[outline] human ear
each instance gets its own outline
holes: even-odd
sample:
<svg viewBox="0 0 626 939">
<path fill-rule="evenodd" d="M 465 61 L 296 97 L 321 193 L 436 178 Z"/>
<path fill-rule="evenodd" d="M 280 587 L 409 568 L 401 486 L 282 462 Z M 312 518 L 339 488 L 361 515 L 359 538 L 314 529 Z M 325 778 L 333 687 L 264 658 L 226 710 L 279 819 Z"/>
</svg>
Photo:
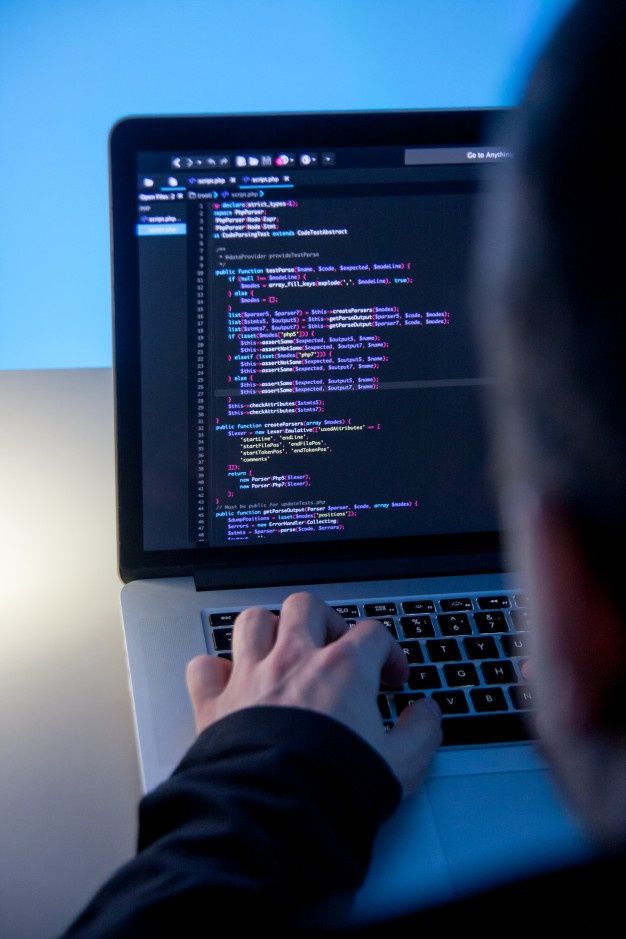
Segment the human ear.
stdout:
<svg viewBox="0 0 626 939">
<path fill-rule="evenodd" d="M 626 626 L 613 601 L 610 591 L 597 573 L 571 514 L 555 502 L 543 500 L 537 504 L 526 520 L 525 550 L 535 602 L 534 654 L 533 671 L 539 677 L 538 700 L 543 719 L 554 721 L 561 729 L 586 733 L 606 729 L 616 723 L 616 689 L 626 687 Z"/>
</svg>

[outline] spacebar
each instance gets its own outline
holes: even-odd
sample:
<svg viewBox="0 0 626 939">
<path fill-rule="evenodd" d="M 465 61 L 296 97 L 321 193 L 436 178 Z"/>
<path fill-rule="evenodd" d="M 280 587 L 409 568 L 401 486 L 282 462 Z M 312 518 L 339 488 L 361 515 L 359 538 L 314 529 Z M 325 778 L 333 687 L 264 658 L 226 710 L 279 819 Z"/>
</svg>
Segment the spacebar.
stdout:
<svg viewBox="0 0 626 939">
<path fill-rule="evenodd" d="M 443 745 L 461 745 L 529 740 L 535 736 L 528 722 L 528 718 L 517 714 L 498 714 L 481 716 L 444 718 L 442 722 L 443 736 Z"/>
</svg>

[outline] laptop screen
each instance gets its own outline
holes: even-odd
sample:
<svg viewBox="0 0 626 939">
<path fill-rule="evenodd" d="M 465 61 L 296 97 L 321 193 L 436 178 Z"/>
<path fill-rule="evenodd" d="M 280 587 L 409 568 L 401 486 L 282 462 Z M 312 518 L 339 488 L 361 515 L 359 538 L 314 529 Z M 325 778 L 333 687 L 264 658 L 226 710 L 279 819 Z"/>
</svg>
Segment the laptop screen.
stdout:
<svg viewBox="0 0 626 939">
<path fill-rule="evenodd" d="M 205 135 L 204 147 L 189 138 L 134 142 L 132 192 L 126 186 L 127 221 L 133 212 L 138 422 L 136 506 L 140 513 L 139 548 L 147 556 L 161 552 L 207 552 L 207 557 L 234 557 L 240 549 L 267 549 L 282 557 L 298 545 L 319 553 L 334 544 L 353 546 L 492 533 L 498 528 L 487 468 L 480 388 L 491 379 L 480 373 L 474 353 L 468 289 L 476 200 L 491 169 L 510 155 L 476 138 L 478 122 L 466 139 L 451 136 L 452 116 L 447 114 L 449 139 L 429 140 L 424 133 L 408 133 L 400 140 L 343 139 L 318 120 L 318 144 L 277 127 L 265 141 L 258 131 L 228 147 L 228 135 Z M 126 306 L 116 283 L 116 324 Z"/>
</svg>

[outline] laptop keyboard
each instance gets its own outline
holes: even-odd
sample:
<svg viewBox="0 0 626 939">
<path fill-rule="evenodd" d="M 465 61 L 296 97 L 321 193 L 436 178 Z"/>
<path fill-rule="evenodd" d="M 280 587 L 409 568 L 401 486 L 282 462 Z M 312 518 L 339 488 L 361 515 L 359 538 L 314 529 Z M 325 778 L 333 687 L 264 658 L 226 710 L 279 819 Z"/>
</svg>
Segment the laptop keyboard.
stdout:
<svg viewBox="0 0 626 939">
<path fill-rule="evenodd" d="M 533 708 L 532 692 L 524 678 L 522 667 L 527 657 L 528 609 L 526 595 L 513 591 L 495 593 L 472 593 L 423 597 L 371 598 L 328 603 L 345 619 L 349 627 L 365 617 L 379 619 L 401 646 L 409 664 L 409 681 L 400 688 L 381 686 L 377 701 L 384 725 L 390 728 L 404 709 L 426 695 L 433 696 L 443 713 L 443 745 L 464 745 L 528 739 L 532 734 L 531 716 Z M 207 610 L 203 614 L 208 650 L 221 656 L 231 658 L 232 627 L 240 610 Z"/>
</svg>

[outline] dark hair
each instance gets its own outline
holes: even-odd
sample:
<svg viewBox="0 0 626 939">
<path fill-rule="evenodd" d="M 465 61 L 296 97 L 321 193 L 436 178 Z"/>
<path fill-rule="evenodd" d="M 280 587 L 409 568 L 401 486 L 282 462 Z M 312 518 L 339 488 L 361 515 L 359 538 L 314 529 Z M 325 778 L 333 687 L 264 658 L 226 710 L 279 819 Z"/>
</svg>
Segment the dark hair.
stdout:
<svg viewBox="0 0 626 939">
<path fill-rule="evenodd" d="M 504 133 L 514 156 L 496 192 L 489 197 L 481 225 L 484 230 L 477 260 L 475 302 L 480 340 L 487 366 L 498 379 L 488 403 L 496 424 L 496 471 L 501 483 L 521 477 L 570 509 L 594 558 L 599 559 L 609 536 L 626 546 L 626 164 L 620 140 L 626 123 L 626 4 L 580 0 L 564 18 L 536 64 L 523 101 Z"/>
</svg>

